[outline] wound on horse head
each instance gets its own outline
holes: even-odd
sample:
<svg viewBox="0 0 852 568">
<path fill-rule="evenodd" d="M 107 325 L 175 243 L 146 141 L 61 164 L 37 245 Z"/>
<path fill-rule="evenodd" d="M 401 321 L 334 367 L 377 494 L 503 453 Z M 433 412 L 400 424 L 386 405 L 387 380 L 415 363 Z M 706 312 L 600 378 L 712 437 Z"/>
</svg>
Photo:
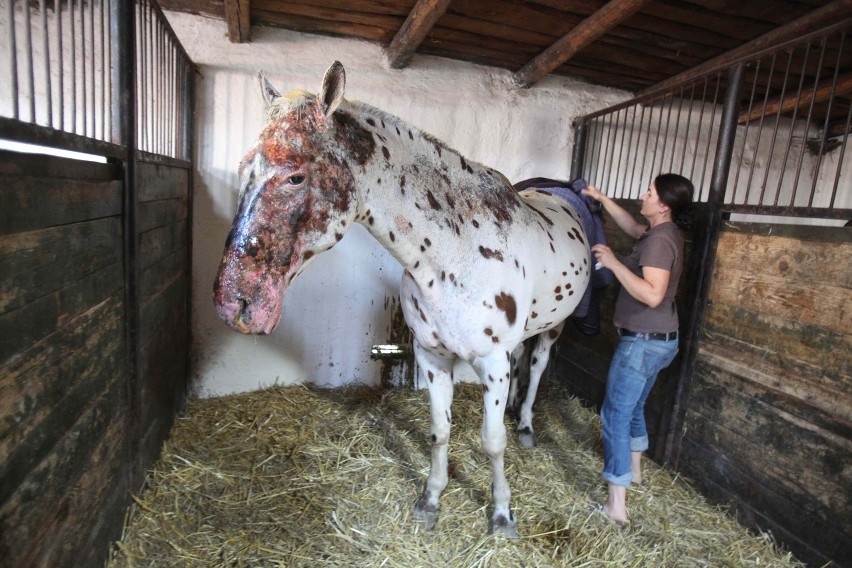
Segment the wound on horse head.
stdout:
<svg viewBox="0 0 852 568">
<path fill-rule="evenodd" d="M 514 536 L 517 524 L 510 508 L 510 490 L 502 464 L 507 437 L 503 420 L 510 385 L 511 353 L 525 339 L 539 334 L 528 397 L 521 412 L 519 430 L 532 434 L 532 401 L 551 346 L 585 291 L 590 278 L 589 244 L 576 213 L 558 198 L 534 191 L 515 192 L 506 178 L 497 171 L 467 159 L 432 136 L 377 108 L 344 99 L 345 71 L 338 61 L 327 70 L 320 95 L 296 92 L 283 96 L 263 77 L 260 82 L 267 105 L 268 123 L 240 164 L 240 201 L 214 287 L 217 314 L 230 326 L 243 333 L 270 334 L 280 321 L 284 296 L 291 282 L 321 253 L 333 247 L 355 222 L 363 225 L 404 267 L 399 296 L 405 318 L 413 333 L 416 364 L 430 393 L 432 460 L 424 491 L 415 506 L 415 514 L 431 529 L 437 520 L 440 496 L 448 483 L 447 454 L 451 420 L 453 362 L 459 357 L 471 364 L 481 380 L 484 403 L 482 445 L 492 464 L 493 529 Z"/>
</svg>

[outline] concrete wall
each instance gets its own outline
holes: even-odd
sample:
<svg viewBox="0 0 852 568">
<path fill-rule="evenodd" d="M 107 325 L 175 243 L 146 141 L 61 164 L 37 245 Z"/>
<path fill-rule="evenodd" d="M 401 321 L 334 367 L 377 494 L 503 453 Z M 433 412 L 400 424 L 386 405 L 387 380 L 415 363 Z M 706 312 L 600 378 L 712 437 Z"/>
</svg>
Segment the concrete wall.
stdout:
<svg viewBox="0 0 852 568">
<path fill-rule="evenodd" d="M 192 60 L 201 68 L 197 81 L 193 293 L 194 373 L 196 393 L 205 396 L 250 390 L 274 383 L 306 382 L 328 387 L 353 383 L 378 384 L 382 363 L 370 359 L 370 346 L 387 340 L 402 267 L 358 225 L 335 248 L 318 258 L 290 289 L 284 303 L 282 323 L 272 336 L 246 337 L 232 331 L 217 319 L 212 302 L 212 284 L 237 203 L 237 165 L 265 123 L 255 74 L 260 69 L 282 93 L 297 88 L 316 92 L 330 63 L 340 59 L 347 71 L 346 98 L 365 102 L 396 115 L 439 138 L 468 158 L 498 169 L 513 182 L 534 176 L 569 177 L 573 118 L 625 100 L 629 94 L 562 78 L 548 78 L 529 90 L 519 89 L 512 84 L 511 72 L 427 56 L 416 56 L 411 66 L 400 71 L 388 68 L 381 48 L 365 42 L 309 35 L 271 28 L 253 28 L 251 44 L 229 44 L 224 22 L 168 11 L 167 16 Z M 456 369 L 461 379 L 472 379 L 472 371 L 465 363 Z"/>
</svg>

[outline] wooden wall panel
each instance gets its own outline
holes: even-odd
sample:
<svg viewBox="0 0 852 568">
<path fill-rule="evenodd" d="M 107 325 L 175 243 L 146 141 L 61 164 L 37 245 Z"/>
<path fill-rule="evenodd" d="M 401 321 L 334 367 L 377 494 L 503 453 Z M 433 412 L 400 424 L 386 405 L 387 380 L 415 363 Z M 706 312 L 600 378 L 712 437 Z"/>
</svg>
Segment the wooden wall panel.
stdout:
<svg viewBox="0 0 852 568">
<path fill-rule="evenodd" d="M 852 246 L 851 229 L 728 223 L 721 234 L 701 339 L 698 363 L 687 405 L 683 443 L 677 465 L 714 500 L 731 504 L 744 523 L 773 531 L 801 559 L 817 565 L 833 560 L 838 565 L 852 565 L 850 510 L 852 506 L 852 380 L 849 369 L 852 358 L 852 272 L 849 268 Z"/>
</svg>

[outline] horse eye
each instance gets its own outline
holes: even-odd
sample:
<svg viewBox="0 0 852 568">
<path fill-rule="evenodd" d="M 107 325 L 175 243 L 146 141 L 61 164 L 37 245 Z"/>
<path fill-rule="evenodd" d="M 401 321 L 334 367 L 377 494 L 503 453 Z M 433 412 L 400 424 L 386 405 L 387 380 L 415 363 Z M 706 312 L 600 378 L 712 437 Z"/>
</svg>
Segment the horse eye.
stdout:
<svg viewBox="0 0 852 568">
<path fill-rule="evenodd" d="M 299 185 L 303 183 L 305 181 L 306 177 L 305 175 L 295 175 L 288 178 L 287 183 L 291 185 Z"/>
</svg>

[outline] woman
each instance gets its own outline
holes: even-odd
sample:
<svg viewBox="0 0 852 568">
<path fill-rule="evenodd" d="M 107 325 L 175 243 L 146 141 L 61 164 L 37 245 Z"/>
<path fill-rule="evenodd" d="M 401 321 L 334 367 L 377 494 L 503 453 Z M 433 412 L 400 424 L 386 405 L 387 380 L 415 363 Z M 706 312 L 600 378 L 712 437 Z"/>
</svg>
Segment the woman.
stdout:
<svg viewBox="0 0 852 568">
<path fill-rule="evenodd" d="M 678 351 L 678 318 L 675 302 L 675 294 L 682 270 L 684 241 L 682 231 L 673 221 L 690 206 L 694 190 L 692 182 L 682 176 L 670 173 L 657 176 L 641 199 L 641 214 L 649 225 L 638 222 L 625 210 L 592 185 L 582 192 L 600 202 L 622 230 L 637 240 L 631 253 L 623 261 L 619 261 L 608 246 L 599 244 L 592 247 L 593 254 L 601 265 L 611 270 L 622 286 L 616 302 L 613 320 L 621 337 L 609 369 L 605 399 L 601 411 L 604 463 L 602 477 L 608 484 L 608 498 L 601 508 L 617 526 L 625 526 L 629 519 L 626 504 L 626 492 L 631 483 L 641 483 L 641 455 L 649 447 L 644 415 L 644 405 L 659 372 L 671 363 Z"/>
</svg>

